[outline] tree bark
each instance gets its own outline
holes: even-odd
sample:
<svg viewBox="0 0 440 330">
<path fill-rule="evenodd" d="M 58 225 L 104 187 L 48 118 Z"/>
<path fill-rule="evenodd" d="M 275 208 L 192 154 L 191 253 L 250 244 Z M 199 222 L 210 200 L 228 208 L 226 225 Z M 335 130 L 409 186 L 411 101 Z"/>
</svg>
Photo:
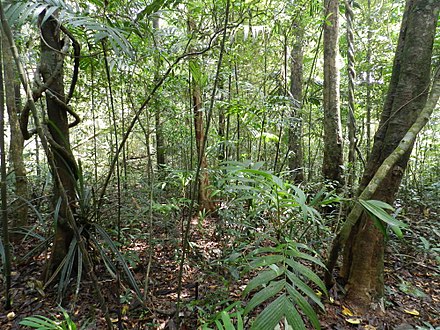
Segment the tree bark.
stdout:
<svg viewBox="0 0 440 330">
<path fill-rule="evenodd" d="M 196 150 L 198 162 L 197 163 L 200 168 L 200 172 L 198 186 L 198 196 L 199 208 L 202 210 L 212 211 L 215 207 L 210 198 L 209 193 L 209 188 L 210 183 L 209 181 L 208 166 L 204 144 L 205 138 L 204 112 L 202 98 L 202 92 L 200 78 L 202 77 L 201 73 L 201 69 L 196 59 L 191 59 L 190 64 L 190 68 L 192 76 L 191 83 L 191 89 L 192 105 L 195 134 Z M 196 25 L 193 19 L 189 18 L 188 23 L 189 31 L 193 33 L 196 28 Z"/>
<path fill-rule="evenodd" d="M 61 200 L 56 226 L 54 241 L 46 275 L 51 274 L 58 266 L 67 254 L 73 235 L 72 228 L 67 224 L 68 208 L 73 208 L 76 200 L 75 188 L 77 175 L 74 163 L 74 158 L 70 146 L 68 116 L 65 103 L 66 101 L 64 89 L 64 84 L 63 69 L 57 71 L 60 61 L 64 61 L 63 56 L 60 52 L 63 46 L 63 41 L 60 35 L 60 27 L 57 21 L 52 17 L 41 24 L 41 58 L 40 69 L 44 82 L 52 80 L 46 95 L 46 101 L 49 133 L 53 141 L 50 143 L 54 159 L 54 164 L 57 169 L 50 169 L 57 172 L 61 182 L 54 180 L 54 207 Z M 63 189 L 66 193 L 68 200 L 63 199 L 61 192 Z"/>
<path fill-rule="evenodd" d="M 5 97 L 9 120 L 10 132 L 10 146 L 9 153 L 14 173 L 15 185 L 15 194 L 17 198 L 14 202 L 14 210 L 12 227 L 18 227 L 28 225 L 28 207 L 26 201 L 28 201 L 28 183 L 25 165 L 23 159 L 24 143 L 24 139 L 20 129 L 19 116 L 21 110 L 19 100 L 16 99 L 16 89 L 19 88 L 19 81 L 15 70 L 14 69 L 15 65 L 7 38 L 3 36 L 2 40 L 3 44 L 4 74 L 5 78 Z"/>
<path fill-rule="evenodd" d="M 304 181 L 303 158 L 302 133 L 303 126 L 302 121 L 302 113 L 303 89 L 302 91 L 303 81 L 303 45 L 304 29 L 300 20 L 294 23 L 295 29 L 295 34 L 291 54 L 291 68 L 290 95 L 294 103 L 290 118 L 289 137 L 289 168 L 293 182 L 298 184 Z"/>
<path fill-rule="evenodd" d="M 155 113 L 155 125 L 156 147 L 156 153 L 157 167 L 159 171 L 163 169 L 166 164 L 165 143 L 162 126 L 161 117 L 160 101 L 156 99 L 155 106 L 156 106 Z M 154 81 L 156 85 L 160 78 L 160 67 L 161 63 L 158 45 L 156 45 L 156 52 L 154 60 L 156 66 L 154 74 Z M 158 32 L 160 27 L 158 13 L 153 18 L 153 30 Z M 157 40 L 154 41 L 157 43 Z"/>
<path fill-rule="evenodd" d="M 356 134 L 355 103 L 355 81 L 356 77 L 355 66 L 355 59 L 354 38 L 353 27 L 354 13 L 352 9 L 352 0 L 345 0 L 346 33 L 347 41 L 347 63 L 348 85 L 348 120 L 347 120 L 349 144 L 348 158 L 347 184 L 350 196 L 352 196 L 354 191 L 356 168 L 356 154 L 355 154 L 357 145 Z"/>
<path fill-rule="evenodd" d="M 408 0 L 406 6 L 393 67 L 393 72 L 378 131 L 376 132 L 373 149 L 363 176 L 360 188 L 361 198 L 377 199 L 392 204 L 395 198 L 413 146 L 414 140 L 408 139 L 408 134 L 415 136 L 413 124 L 420 122 L 420 115 L 425 106 L 429 91 L 430 82 L 432 50 L 440 4 L 434 3 L 430 0 Z M 346 282 L 347 295 L 346 299 L 361 310 L 367 310 L 372 303 L 383 297 L 384 291 L 383 275 L 384 237 L 366 214 L 358 211 L 356 217 L 350 216 L 353 225 L 344 245 L 344 260 L 340 275 Z M 386 171 L 380 167 L 390 155 L 395 155 L 396 151 L 399 156 Z M 378 173 L 382 175 L 382 179 L 367 197 L 364 193 L 373 183 L 372 179 L 377 179 Z M 402 144 L 406 140 L 406 148 L 402 149 Z"/>
<path fill-rule="evenodd" d="M 194 123 L 195 131 L 196 149 L 198 158 L 198 163 L 200 166 L 199 187 L 198 192 L 199 209 L 212 210 L 214 209 L 213 203 L 210 198 L 208 189 L 209 185 L 209 178 L 207 170 L 208 166 L 205 152 L 202 147 L 204 139 L 204 125 L 202 103 L 202 98 L 200 86 L 193 78 L 193 86 L 192 90 L 193 106 Z"/>
<path fill-rule="evenodd" d="M 343 150 L 339 96 L 340 76 L 339 69 L 337 64 L 339 51 L 338 41 L 339 35 L 339 0 L 324 0 L 325 16 L 326 21 L 324 24 L 324 93 L 323 97 L 324 113 L 324 149 L 323 166 L 322 170 L 324 178 L 338 183 L 339 185 L 343 184 L 342 172 L 343 158 Z"/>
</svg>

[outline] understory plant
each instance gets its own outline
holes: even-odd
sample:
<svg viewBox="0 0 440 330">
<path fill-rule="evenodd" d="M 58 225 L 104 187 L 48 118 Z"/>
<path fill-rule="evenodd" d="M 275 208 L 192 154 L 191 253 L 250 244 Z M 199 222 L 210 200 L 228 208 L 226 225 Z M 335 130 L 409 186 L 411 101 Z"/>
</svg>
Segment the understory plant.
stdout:
<svg viewBox="0 0 440 330">
<path fill-rule="evenodd" d="M 230 260 L 241 264 L 241 270 L 245 269 L 253 277 L 248 283 L 243 293 L 248 301 L 243 309 L 235 307 L 234 312 L 227 308 L 219 312 L 212 323 L 219 329 L 243 329 L 244 325 L 250 323 L 250 329 L 271 330 L 281 323 L 294 329 L 305 329 L 308 321 L 315 329 L 321 329 L 315 308 L 325 311 L 319 296 L 326 293 L 325 285 L 316 273 L 316 269 L 325 267 L 314 250 L 304 243 L 308 238 L 308 232 L 318 234 L 329 231 L 318 210 L 320 206 L 339 201 L 338 197 L 322 190 L 314 197 L 308 196 L 302 189 L 287 182 L 283 178 L 263 169 L 264 163 L 246 162 L 227 162 L 223 171 L 225 177 L 220 183 L 219 193 L 224 192 L 226 201 L 220 211 L 221 215 L 236 214 L 235 218 L 223 218 L 226 225 L 240 226 L 254 232 L 255 236 L 247 235 L 247 244 L 240 244 L 242 251 L 252 251 L 245 256 L 237 257 L 237 251 L 232 251 Z M 237 213 L 230 209 L 243 209 L 242 224 L 237 221 Z M 235 277 L 239 277 L 239 272 L 235 272 Z"/>
<path fill-rule="evenodd" d="M 47 317 L 39 315 L 36 315 L 24 318 L 19 324 L 28 327 L 32 329 L 47 330 L 77 330 L 77 326 L 70 317 L 66 310 L 62 309 L 63 320 L 59 320 L 55 317 L 51 319 Z"/>
<path fill-rule="evenodd" d="M 250 254 L 250 269 L 258 274 L 248 284 L 243 292 L 247 295 L 254 293 L 251 299 L 247 304 L 244 310 L 244 315 L 249 314 L 262 304 L 269 302 L 252 323 L 252 329 L 274 329 L 282 320 L 294 329 L 307 329 L 302 317 L 309 320 L 315 329 L 320 329 L 320 324 L 316 313 L 312 305 L 317 306 L 324 312 L 324 306 L 320 300 L 320 295 L 327 290 L 320 277 L 312 269 L 312 264 L 325 268 L 321 261 L 316 257 L 316 253 L 304 244 L 299 244 L 287 239 L 286 242 L 277 244 L 276 246 L 262 247 L 255 250 Z M 319 288 L 320 291 L 315 292 L 311 285 Z"/>
</svg>

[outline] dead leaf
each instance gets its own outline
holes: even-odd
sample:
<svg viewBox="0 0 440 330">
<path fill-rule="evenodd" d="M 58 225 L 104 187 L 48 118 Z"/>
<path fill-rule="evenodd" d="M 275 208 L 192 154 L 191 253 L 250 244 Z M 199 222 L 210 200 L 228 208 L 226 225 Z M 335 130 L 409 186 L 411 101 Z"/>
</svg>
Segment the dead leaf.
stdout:
<svg viewBox="0 0 440 330">
<path fill-rule="evenodd" d="M 404 312 L 411 315 L 417 316 L 421 315 L 420 314 L 417 310 L 413 309 L 410 310 L 404 309 Z"/>
<path fill-rule="evenodd" d="M 365 325 L 363 328 L 363 330 L 377 330 L 377 328 L 371 325 Z"/>
<path fill-rule="evenodd" d="M 344 306 L 342 306 L 342 314 L 346 316 L 353 316 L 354 314 L 351 310 Z"/>
<path fill-rule="evenodd" d="M 345 319 L 348 323 L 356 325 L 361 324 L 362 320 L 359 318 L 347 318 L 349 319 Z"/>
</svg>

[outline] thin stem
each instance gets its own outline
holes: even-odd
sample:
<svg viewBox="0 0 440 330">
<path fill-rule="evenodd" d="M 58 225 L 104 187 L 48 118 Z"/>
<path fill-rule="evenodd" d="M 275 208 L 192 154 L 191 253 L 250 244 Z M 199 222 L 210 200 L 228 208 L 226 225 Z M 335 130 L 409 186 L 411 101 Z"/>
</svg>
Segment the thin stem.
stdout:
<svg viewBox="0 0 440 330">
<path fill-rule="evenodd" d="M 180 308 L 182 287 L 183 272 L 186 255 L 189 245 L 188 238 L 189 240 L 191 229 L 191 218 L 194 207 L 196 196 L 197 186 L 199 179 L 203 158 L 204 157 L 199 157 L 198 164 L 193 182 L 192 196 L 188 214 L 182 245 L 183 245 L 181 258 L 179 266 L 178 280 L 177 295 L 176 314 L 178 318 Z M 220 77 L 220 73 L 221 69 L 225 46 L 227 31 L 227 27 L 229 15 L 230 0 L 227 0 L 225 15 L 224 32 L 220 47 L 220 51 L 214 83 L 211 95 L 210 104 L 207 114 L 206 127 L 200 150 L 202 156 L 205 152 L 206 143 L 209 130 L 215 101 L 215 97 Z"/>
</svg>

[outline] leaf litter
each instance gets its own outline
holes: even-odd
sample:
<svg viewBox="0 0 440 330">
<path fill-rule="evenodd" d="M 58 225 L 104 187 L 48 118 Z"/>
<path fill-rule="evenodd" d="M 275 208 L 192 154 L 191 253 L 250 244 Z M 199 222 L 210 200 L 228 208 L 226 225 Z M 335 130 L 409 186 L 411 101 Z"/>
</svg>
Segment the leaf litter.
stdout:
<svg viewBox="0 0 440 330">
<path fill-rule="evenodd" d="M 181 324 L 177 324 L 173 317 L 176 311 L 179 258 L 182 245 L 177 237 L 171 237 L 168 229 L 162 227 L 154 228 L 155 240 L 151 247 L 142 239 L 136 239 L 122 249 L 125 255 L 135 255 L 130 265 L 138 284 L 145 281 L 149 259 L 149 250 L 153 249 L 148 280 L 147 306 L 142 306 L 134 296 L 134 292 L 125 284 L 120 285 L 105 271 L 105 267 L 99 263 L 94 266 L 113 321 L 124 329 L 199 329 L 201 319 L 211 316 L 233 302 L 243 298 L 242 292 L 249 278 L 240 276 L 236 269 L 225 267 L 223 261 L 230 256 L 222 255 L 229 242 L 215 232 L 217 218 L 206 218 L 201 225 L 195 220 L 188 257 L 185 263 L 181 295 L 183 303 L 180 313 Z M 326 314 L 320 314 L 322 329 L 408 330 L 415 329 L 440 329 L 440 270 L 438 244 L 435 233 L 440 233 L 440 226 L 436 212 L 430 212 L 429 217 L 418 222 L 414 220 L 403 241 L 396 238 L 390 241 L 386 252 L 384 276 L 385 284 L 385 313 L 370 313 L 366 315 L 358 315 L 343 303 L 343 295 L 334 293 L 326 303 Z M 25 316 L 38 315 L 62 319 L 62 312 L 56 301 L 57 287 L 42 289 L 41 272 L 47 255 L 43 253 L 26 262 L 13 264 L 12 286 L 13 308 L 7 312 L 0 306 L 0 329 L 22 329 L 18 324 Z M 94 296 L 94 290 L 89 280 L 84 278 L 79 295 L 75 296 L 73 289 L 68 292 L 63 302 L 63 306 L 77 324 L 87 329 L 106 329 L 104 318 Z M 29 239 L 14 245 L 15 254 L 18 259 L 32 249 L 37 242 Z M 419 214 L 408 214 L 408 218 L 419 219 Z M 0 276 L 0 285 L 3 286 L 3 276 Z"/>
</svg>

